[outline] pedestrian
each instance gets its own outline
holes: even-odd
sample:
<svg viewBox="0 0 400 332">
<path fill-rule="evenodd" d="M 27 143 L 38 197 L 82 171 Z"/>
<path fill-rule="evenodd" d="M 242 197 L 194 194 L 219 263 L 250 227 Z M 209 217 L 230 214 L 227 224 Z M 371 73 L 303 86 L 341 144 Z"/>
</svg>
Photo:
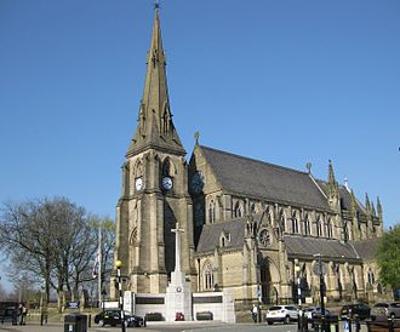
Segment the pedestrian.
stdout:
<svg viewBox="0 0 400 332">
<path fill-rule="evenodd" d="M 255 324 L 256 322 L 257 324 L 258 318 L 258 309 L 256 305 L 254 304 L 252 309 L 251 310 L 252 318 Z"/>
<path fill-rule="evenodd" d="M 22 325 L 23 321 L 23 317 L 22 312 L 23 304 L 21 303 L 19 303 L 17 310 L 17 323 L 18 325 Z"/>
<path fill-rule="evenodd" d="M 24 304 L 22 304 L 22 324 L 20 325 L 26 325 L 26 319 L 28 312 L 28 310 Z"/>
</svg>

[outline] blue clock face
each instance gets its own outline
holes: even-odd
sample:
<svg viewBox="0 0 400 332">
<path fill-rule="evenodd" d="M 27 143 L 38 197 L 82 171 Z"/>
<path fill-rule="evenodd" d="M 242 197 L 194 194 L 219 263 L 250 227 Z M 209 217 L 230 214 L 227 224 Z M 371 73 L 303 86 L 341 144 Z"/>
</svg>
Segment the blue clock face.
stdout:
<svg viewBox="0 0 400 332">
<path fill-rule="evenodd" d="M 173 182 L 171 178 L 169 177 L 163 177 L 162 180 L 162 188 L 165 190 L 171 190 L 173 186 Z"/>
</svg>

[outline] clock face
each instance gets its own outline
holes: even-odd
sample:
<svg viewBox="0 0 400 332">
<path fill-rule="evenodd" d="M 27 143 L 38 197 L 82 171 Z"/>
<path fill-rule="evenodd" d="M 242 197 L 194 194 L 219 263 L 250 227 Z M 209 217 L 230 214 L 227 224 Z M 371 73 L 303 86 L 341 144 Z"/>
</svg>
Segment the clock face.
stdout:
<svg viewBox="0 0 400 332">
<path fill-rule="evenodd" d="M 270 235 L 268 230 L 267 229 L 263 229 L 259 234 L 259 239 L 260 243 L 264 246 L 269 246 L 271 243 Z"/>
<path fill-rule="evenodd" d="M 201 172 L 199 171 L 198 171 L 193 175 L 191 183 L 192 190 L 196 193 L 200 193 L 202 190 L 204 186 L 204 178 Z"/>
<path fill-rule="evenodd" d="M 173 185 L 172 179 L 169 177 L 163 177 L 162 180 L 162 188 L 166 190 L 171 190 Z"/>
<path fill-rule="evenodd" d="M 142 177 L 138 177 L 137 179 L 136 177 L 135 183 L 135 187 L 137 191 L 139 191 L 143 189 L 143 179 Z"/>
</svg>

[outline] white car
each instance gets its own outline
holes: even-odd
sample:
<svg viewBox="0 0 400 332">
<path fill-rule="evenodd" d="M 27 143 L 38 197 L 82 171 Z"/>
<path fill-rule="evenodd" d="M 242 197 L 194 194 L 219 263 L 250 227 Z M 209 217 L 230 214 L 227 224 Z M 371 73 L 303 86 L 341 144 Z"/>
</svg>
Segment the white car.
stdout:
<svg viewBox="0 0 400 332">
<path fill-rule="evenodd" d="M 297 308 L 293 305 L 277 305 L 271 307 L 267 310 L 265 318 L 268 324 L 271 325 L 275 322 L 284 322 L 282 323 L 287 324 L 293 321 L 297 321 L 298 317 L 298 312 Z"/>
</svg>

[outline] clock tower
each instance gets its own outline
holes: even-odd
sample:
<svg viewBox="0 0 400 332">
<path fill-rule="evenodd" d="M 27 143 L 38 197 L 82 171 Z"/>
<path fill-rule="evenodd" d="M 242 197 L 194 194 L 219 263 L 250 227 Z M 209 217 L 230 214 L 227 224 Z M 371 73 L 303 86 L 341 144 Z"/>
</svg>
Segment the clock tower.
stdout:
<svg viewBox="0 0 400 332">
<path fill-rule="evenodd" d="M 139 108 L 136 131 L 127 152 L 125 161 L 122 167 L 122 193 L 117 205 L 116 218 L 116 243 L 115 258 L 123 262 L 121 273 L 126 280 L 125 289 L 138 293 L 164 293 L 170 276 L 175 267 L 175 237 L 171 230 L 176 228 L 177 222 L 184 231 L 181 243 L 181 264 L 183 272 L 190 276 L 194 287 L 196 281 L 193 260 L 194 247 L 193 240 L 192 202 L 188 192 L 188 166 L 185 159 L 185 152 L 173 123 L 168 93 L 166 74 L 166 60 L 162 42 L 158 5 L 156 6 L 150 47 L 147 58 L 147 70 L 143 95 Z"/>
</svg>

